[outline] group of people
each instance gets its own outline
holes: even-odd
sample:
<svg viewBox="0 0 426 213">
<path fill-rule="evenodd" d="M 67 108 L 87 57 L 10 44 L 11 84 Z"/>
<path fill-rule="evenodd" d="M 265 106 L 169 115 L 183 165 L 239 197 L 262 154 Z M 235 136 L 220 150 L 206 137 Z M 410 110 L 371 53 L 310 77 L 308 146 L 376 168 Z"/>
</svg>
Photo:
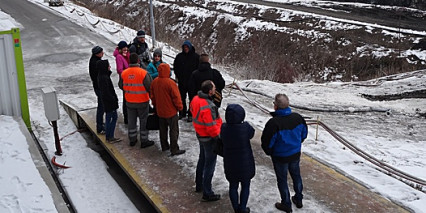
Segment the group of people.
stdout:
<svg viewBox="0 0 426 213">
<path fill-rule="evenodd" d="M 235 104 L 229 104 L 225 111 L 225 123 L 223 123 L 212 97 L 215 93 L 215 85 L 211 80 L 206 80 L 201 85 L 201 89 L 191 102 L 190 108 L 193 115 L 193 125 L 199 142 L 200 152 L 196 172 L 196 192 L 203 192 L 203 201 L 215 201 L 220 199 L 220 195 L 214 193 L 212 189 L 212 179 L 214 174 L 217 156 L 214 148 L 220 140 L 223 145 L 223 157 L 225 176 L 229 183 L 229 196 L 233 208 L 236 213 L 246 213 L 251 211 L 247 205 L 250 188 L 250 183 L 255 174 L 255 163 L 250 142 L 254 135 L 255 130 L 249 123 L 244 121 L 245 111 L 242 106 Z M 306 139 L 308 131 L 306 122 L 300 114 L 292 112 L 289 106 L 289 98 L 284 94 L 277 94 L 273 103 L 275 111 L 271 113 L 273 117 L 266 124 L 261 137 L 261 146 L 265 153 L 271 157 L 276 175 L 278 187 L 282 201 L 275 203 L 276 208 L 285 212 L 292 212 L 292 201 L 298 209 L 303 207 L 303 185 L 300 170 L 301 143 Z M 292 178 L 295 195 L 290 197 L 287 181 L 287 171 Z M 239 194 L 238 189 L 241 184 L 241 189 Z"/>
<path fill-rule="evenodd" d="M 255 175 L 255 163 L 251 146 L 250 139 L 254 137 L 255 129 L 245 120 L 245 110 L 239 104 L 230 104 L 226 107 L 225 116 L 226 123 L 223 123 L 219 111 L 221 103 L 221 92 L 225 86 L 225 82 L 220 72 L 212 68 L 207 54 L 198 55 L 190 41 L 185 41 L 182 45 L 182 52 L 177 55 L 173 64 L 176 79 L 171 79 L 171 69 L 169 65 L 163 62 L 161 49 L 155 49 L 152 59 L 147 55 L 148 46 L 145 42 L 145 33 L 141 30 L 130 45 L 123 41 L 119 42 L 113 54 L 116 59 L 116 66 L 119 77 L 119 86 L 123 91 L 123 111 L 124 123 L 128 125 L 129 146 L 136 146 L 138 136 L 137 119 L 139 119 L 139 132 L 142 149 L 151 146 L 155 143 L 148 139 L 147 119 L 152 103 L 152 109 L 159 119 L 159 135 L 162 152 L 169 150 L 172 156 L 186 153 L 178 146 L 179 130 L 178 121 L 186 117 L 186 122 L 192 122 L 199 144 L 199 155 L 196 170 L 195 191 L 202 194 L 202 201 L 216 201 L 220 199 L 220 195 L 213 192 L 212 181 L 216 165 L 218 144 L 223 144 L 223 155 L 225 175 L 229 183 L 229 195 L 234 211 L 240 213 L 251 212 L 247 205 L 251 180 Z M 262 148 L 267 155 L 271 156 L 277 179 L 277 184 L 282 200 L 274 205 L 277 209 L 287 212 L 292 212 L 292 201 L 298 208 L 302 208 L 303 186 L 299 167 L 301 151 L 301 144 L 307 136 L 307 125 L 302 116 L 291 111 L 288 97 L 284 94 L 277 94 L 273 103 L 275 111 L 271 113 L 273 117 L 266 124 L 261 137 Z M 92 50 L 92 55 L 89 62 L 89 71 L 95 93 L 98 99 L 98 104 L 96 112 L 96 129 L 99 134 L 105 134 L 106 141 L 110 143 L 120 142 L 122 140 L 113 136 L 117 119 L 118 100 L 110 76 L 112 72 L 108 60 L 102 60 L 103 54 L 103 49 L 96 45 Z M 287 171 L 293 179 L 294 196 L 290 197 L 287 182 Z M 185 97 L 189 98 L 189 108 Z M 105 124 L 102 122 L 105 113 Z M 239 194 L 238 189 L 241 184 L 241 189 Z"/>
</svg>

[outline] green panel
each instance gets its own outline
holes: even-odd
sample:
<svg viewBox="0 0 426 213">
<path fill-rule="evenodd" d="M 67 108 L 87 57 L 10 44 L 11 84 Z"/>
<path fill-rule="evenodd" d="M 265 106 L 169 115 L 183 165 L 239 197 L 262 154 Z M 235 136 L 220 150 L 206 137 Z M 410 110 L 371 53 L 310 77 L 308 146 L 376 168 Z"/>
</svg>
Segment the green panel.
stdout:
<svg viewBox="0 0 426 213">
<path fill-rule="evenodd" d="M 11 31 L 14 44 L 14 48 L 15 60 L 16 64 L 17 76 L 19 87 L 20 100 L 21 104 L 22 117 L 27 127 L 27 128 L 31 130 L 31 126 L 29 110 L 27 93 L 25 76 L 22 52 L 20 35 L 20 31 L 19 28 L 13 28 Z"/>
</svg>

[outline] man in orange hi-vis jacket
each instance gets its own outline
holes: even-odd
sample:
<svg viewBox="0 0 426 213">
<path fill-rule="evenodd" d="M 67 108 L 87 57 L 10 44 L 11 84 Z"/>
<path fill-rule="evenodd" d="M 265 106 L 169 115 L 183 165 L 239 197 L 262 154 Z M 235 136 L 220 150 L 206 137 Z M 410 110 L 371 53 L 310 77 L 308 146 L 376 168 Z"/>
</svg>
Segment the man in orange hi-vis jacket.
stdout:
<svg viewBox="0 0 426 213">
<path fill-rule="evenodd" d="M 123 90 L 125 94 L 125 98 L 127 102 L 128 120 L 128 135 L 130 143 L 130 146 L 134 146 L 137 142 L 137 135 L 138 135 L 136 122 L 139 117 L 140 138 L 141 142 L 141 149 L 153 145 L 155 142 L 148 140 L 148 131 L 146 128 L 146 124 L 149 111 L 149 91 L 152 80 L 151 76 L 144 69 L 140 68 L 139 64 L 139 56 L 135 53 L 130 54 L 130 63 L 128 68 L 123 71 L 121 75 L 123 83 Z"/>
<path fill-rule="evenodd" d="M 196 172 L 196 192 L 203 192 L 202 201 L 216 201 L 220 199 L 220 195 L 214 193 L 212 189 L 212 179 L 214 174 L 217 156 L 213 151 L 216 142 L 219 138 L 220 130 L 222 124 L 222 120 L 220 117 L 217 106 L 213 102 L 211 97 L 215 92 L 215 85 L 210 79 L 201 83 L 201 89 L 191 102 L 190 109 L 193 116 L 193 125 L 196 132 L 196 135 L 199 141 L 200 151 Z"/>
</svg>

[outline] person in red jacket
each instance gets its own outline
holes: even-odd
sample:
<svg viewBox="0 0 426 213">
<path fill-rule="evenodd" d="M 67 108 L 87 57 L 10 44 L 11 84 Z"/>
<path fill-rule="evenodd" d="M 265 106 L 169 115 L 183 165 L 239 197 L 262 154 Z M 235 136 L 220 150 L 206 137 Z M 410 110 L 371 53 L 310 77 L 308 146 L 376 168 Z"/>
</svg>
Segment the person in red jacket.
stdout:
<svg viewBox="0 0 426 213">
<path fill-rule="evenodd" d="M 215 169 L 217 154 L 214 153 L 214 146 L 219 137 L 222 121 L 219 114 L 217 106 L 213 102 L 211 96 L 215 94 L 215 84 L 210 80 L 206 80 L 201 85 L 201 89 L 193 99 L 190 104 L 190 109 L 193 116 L 193 125 L 196 132 L 196 135 L 199 141 L 200 151 L 196 172 L 196 192 L 203 192 L 202 201 L 216 201 L 220 199 L 220 195 L 216 194 L 212 191 L 212 184 L 211 184 Z"/>
<path fill-rule="evenodd" d="M 151 84 L 150 91 L 150 97 L 153 105 L 159 118 L 159 134 L 161 145 L 162 151 L 170 150 L 172 156 L 181 154 L 185 153 L 185 150 L 180 150 L 178 144 L 179 131 L 178 120 L 178 111 L 182 110 L 183 106 L 178 88 L 175 82 L 170 77 L 170 67 L 167 63 L 162 63 L 157 67 L 158 73 L 158 77 L 153 80 Z M 170 147 L 167 139 L 167 135 L 169 126 L 170 128 Z"/>
</svg>

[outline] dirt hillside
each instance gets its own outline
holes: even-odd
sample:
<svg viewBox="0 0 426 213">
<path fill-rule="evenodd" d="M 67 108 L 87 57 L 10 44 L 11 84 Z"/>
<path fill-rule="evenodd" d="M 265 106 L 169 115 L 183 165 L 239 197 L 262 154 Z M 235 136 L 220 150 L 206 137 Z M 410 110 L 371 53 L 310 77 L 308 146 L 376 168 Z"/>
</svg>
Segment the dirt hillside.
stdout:
<svg viewBox="0 0 426 213">
<path fill-rule="evenodd" d="M 169 44 L 179 49 L 184 40 L 189 39 L 194 45 L 198 53 L 207 53 L 212 56 L 214 64 L 219 64 L 227 67 L 233 71 L 235 75 L 244 78 L 267 79 L 278 82 L 309 81 L 319 82 L 341 80 L 341 81 L 366 80 L 392 74 L 422 69 L 426 69 L 426 60 L 412 53 L 413 48 L 424 49 L 426 40 L 420 35 L 407 34 L 399 28 L 388 30 L 383 29 L 331 20 L 325 16 L 314 16 L 303 14 L 290 13 L 292 18 L 283 17 L 283 9 L 276 7 L 257 8 L 251 4 L 220 3 L 199 1 L 162 1 L 156 1 L 154 9 L 156 33 L 156 39 Z M 149 1 L 119 0 L 79 0 L 75 2 L 88 8 L 100 16 L 113 20 L 136 30 L 143 29 L 150 35 L 149 18 Z M 415 21 L 425 24 L 426 14 L 417 10 L 404 10 L 398 18 L 392 10 L 375 8 L 352 8 L 354 14 L 364 17 L 381 15 L 378 19 L 386 19 L 385 15 L 396 20 L 409 19 L 408 23 Z M 247 22 L 259 23 L 259 27 L 248 25 Z M 274 24 L 275 28 L 265 27 L 264 23 Z M 199 11 L 190 13 L 188 8 Z M 350 17 L 351 13 L 343 12 L 346 16 Z M 344 10 L 352 10 L 347 5 Z"/>
</svg>

